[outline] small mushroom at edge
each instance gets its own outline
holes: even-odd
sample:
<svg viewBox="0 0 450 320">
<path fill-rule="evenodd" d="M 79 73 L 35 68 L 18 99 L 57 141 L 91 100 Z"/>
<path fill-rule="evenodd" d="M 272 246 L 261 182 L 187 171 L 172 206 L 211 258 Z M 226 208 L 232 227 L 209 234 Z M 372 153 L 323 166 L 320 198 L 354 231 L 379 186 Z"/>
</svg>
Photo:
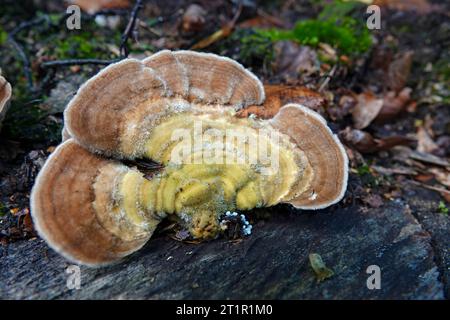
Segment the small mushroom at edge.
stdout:
<svg viewBox="0 0 450 320">
<path fill-rule="evenodd" d="M 0 131 L 1 129 L 2 123 L 5 117 L 7 111 L 9 107 L 9 101 L 11 97 L 12 93 L 12 89 L 11 86 L 4 77 L 0 75 Z"/>
</svg>

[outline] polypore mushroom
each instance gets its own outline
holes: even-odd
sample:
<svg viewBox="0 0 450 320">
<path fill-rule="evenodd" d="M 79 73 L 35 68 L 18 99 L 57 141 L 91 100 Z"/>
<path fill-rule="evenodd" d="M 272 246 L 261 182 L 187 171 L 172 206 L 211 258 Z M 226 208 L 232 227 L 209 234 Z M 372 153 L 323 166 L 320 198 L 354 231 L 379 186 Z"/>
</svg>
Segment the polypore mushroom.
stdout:
<svg viewBox="0 0 450 320">
<path fill-rule="evenodd" d="M 100 157 L 89 152 L 70 138 L 55 149 L 40 172 L 31 195 L 31 205 L 35 227 L 41 236 L 54 249 L 70 260 L 89 265 L 97 265 L 116 260 L 140 248 L 150 237 L 154 229 L 159 221 L 157 217 L 149 216 L 144 223 L 139 223 L 138 218 L 128 211 L 130 201 L 134 201 L 135 194 L 130 192 L 125 187 L 130 179 L 142 179 L 141 174 L 117 162 Z"/>
<path fill-rule="evenodd" d="M 9 101 L 11 97 L 12 91 L 11 85 L 7 82 L 5 78 L 0 75 L 0 128 L 1 130 L 2 122 L 5 116 L 9 106 Z"/>
<path fill-rule="evenodd" d="M 203 239 L 216 237 L 220 230 L 220 217 L 225 211 L 246 210 L 285 202 L 302 209 L 320 209 L 335 203 L 343 197 L 347 182 L 347 157 L 340 142 L 327 126 L 325 120 L 315 112 L 301 105 L 291 104 L 282 107 L 273 119 L 258 119 L 254 117 L 238 117 L 236 111 L 251 105 L 260 105 L 264 100 L 264 88 L 255 76 L 233 60 L 215 55 L 184 51 L 162 51 L 143 60 L 126 59 L 106 68 L 82 86 L 65 111 L 65 142 L 56 149 L 40 173 L 32 192 L 31 202 L 32 212 L 38 231 L 51 246 L 70 259 L 82 263 L 94 265 L 112 262 L 140 248 L 151 236 L 158 223 L 165 217 L 175 220 L 188 230 L 194 238 Z M 118 160 L 136 160 L 142 158 L 160 163 L 163 168 L 150 177 L 126 165 Z"/>
</svg>

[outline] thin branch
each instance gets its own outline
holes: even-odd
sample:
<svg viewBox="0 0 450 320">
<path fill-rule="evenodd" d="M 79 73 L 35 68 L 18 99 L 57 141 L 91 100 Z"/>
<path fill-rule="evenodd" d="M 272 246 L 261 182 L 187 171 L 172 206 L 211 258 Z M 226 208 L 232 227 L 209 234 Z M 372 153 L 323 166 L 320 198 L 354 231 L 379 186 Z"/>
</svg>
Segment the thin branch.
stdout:
<svg viewBox="0 0 450 320">
<path fill-rule="evenodd" d="M 30 61 L 22 45 L 16 41 L 15 36 L 20 32 L 24 30 L 41 24 L 45 22 L 48 24 L 50 20 L 47 16 L 42 16 L 29 21 L 22 22 L 8 34 L 8 40 L 13 47 L 18 53 L 19 56 L 22 61 L 24 74 L 26 79 L 29 90 L 33 93 L 36 91 L 34 85 L 32 74 L 31 65 Z"/>
<path fill-rule="evenodd" d="M 9 33 L 9 36 L 14 38 L 16 34 L 17 34 L 23 30 L 42 24 L 44 22 L 50 23 L 50 18 L 49 20 L 48 16 L 41 16 L 43 17 L 36 18 L 29 21 L 26 21 L 21 23 Z"/>
<path fill-rule="evenodd" d="M 142 7 L 142 0 L 137 0 L 131 12 L 131 14 L 130 19 L 124 32 L 122 35 L 120 46 L 120 56 L 123 58 L 127 57 L 129 53 L 127 42 L 135 28 L 137 18 L 139 11 Z"/>
<path fill-rule="evenodd" d="M 450 195 L 450 191 L 444 188 L 434 186 L 423 183 L 413 180 L 407 180 L 408 182 L 418 186 L 420 186 L 430 190 L 436 191 L 440 193 L 444 193 L 448 195 Z"/>
<path fill-rule="evenodd" d="M 34 84 L 32 76 L 31 65 L 29 60 L 22 46 L 11 36 L 10 37 L 9 35 L 8 40 L 14 48 L 18 53 L 20 58 L 22 61 L 23 65 L 23 69 L 25 77 L 26 77 L 27 85 L 31 92 L 34 92 Z"/>
<path fill-rule="evenodd" d="M 321 84 L 319 89 L 318 92 L 322 92 L 328 84 L 331 79 L 334 75 L 337 69 L 337 64 L 335 64 L 332 68 L 331 70 L 325 78 L 325 79 L 322 84 Z"/>
<path fill-rule="evenodd" d="M 120 61 L 121 59 L 104 60 L 100 59 L 93 59 L 95 58 L 89 59 L 90 58 L 86 59 L 75 59 L 57 60 L 49 61 L 41 63 L 40 66 L 45 69 L 46 68 L 56 67 L 61 66 L 84 65 L 92 64 L 93 65 L 107 65 Z"/>
<path fill-rule="evenodd" d="M 90 15 L 88 13 L 88 16 L 92 16 L 95 17 L 101 15 L 110 15 L 115 16 L 119 15 L 120 16 L 124 16 L 128 15 L 129 11 L 125 9 L 102 9 Z"/>
</svg>

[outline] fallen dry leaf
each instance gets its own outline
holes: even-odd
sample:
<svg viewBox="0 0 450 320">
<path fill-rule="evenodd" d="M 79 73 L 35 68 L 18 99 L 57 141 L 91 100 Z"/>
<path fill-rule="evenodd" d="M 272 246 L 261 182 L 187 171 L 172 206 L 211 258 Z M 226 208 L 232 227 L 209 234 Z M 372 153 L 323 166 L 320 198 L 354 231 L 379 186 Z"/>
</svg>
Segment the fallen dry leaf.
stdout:
<svg viewBox="0 0 450 320">
<path fill-rule="evenodd" d="M 335 121 L 340 121 L 350 114 L 351 114 L 357 102 L 356 96 L 354 93 L 350 92 L 345 92 L 339 99 L 338 103 L 336 104 L 332 104 L 331 106 L 327 107 L 327 113 L 332 120 Z"/>
<path fill-rule="evenodd" d="M 435 179 L 448 188 L 450 188 L 450 173 L 448 170 L 439 168 L 430 168 L 429 171 L 434 175 Z"/>
<path fill-rule="evenodd" d="M 411 69 L 414 51 L 407 51 L 399 54 L 396 57 L 390 64 L 388 68 L 387 81 L 387 85 L 392 91 L 398 92 L 404 88 L 409 77 Z"/>
<path fill-rule="evenodd" d="M 374 0 L 373 4 L 383 7 L 386 7 L 390 9 L 402 11 L 414 11 L 420 14 L 428 14 L 439 9 L 439 6 L 434 5 L 430 4 L 427 0 Z"/>
<path fill-rule="evenodd" d="M 414 179 L 421 182 L 427 182 L 431 181 L 434 177 L 434 175 L 432 174 L 419 174 L 415 176 Z"/>
<path fill-rule="evenodd" d="M 186 10 L 182 18 L 182 29 L 186 32 L 201 31 L 204 27 L 206 20 L 205 18 L 206 12 L 204 8 L 197 4 L 191 4 Z"/>
<path fill-rule="evenodd" d="M 365 92 L 357 95 L 357 101 L 356 105 L 353 110 L 352 115 L 355 129 L 364 129 L 377 117 L 381 110 L 383 106 L 383 99 L 379 99 L 371 92 Z"/>
<path fill-rule="evenodd" d="M 387 150 L 399 145 L 405 145 L 409 144 L 413 141 L 409 138 L 401 136 L 394 136 L 378 139 L 380 138 L 375 138 L 367 132 L 360 130 L 347 127 L 346 129 L 339 132 L 339 136 L 344 143 L 349 147 L 354 148 L 358 151 L 362 153 L 372 153 L 380 151 Z"/>
<path fill-rule="evenodd" d="M 436 142 L 439 147 L 440 148 L 433 153 L 437 156 L 446 156 L 450 155 L 450 136 L 446 135 L 444 135 L 437 138 Z"/>
<path fill-rule="evenodd" d="M 412 91 L 411 88 L 406 87 L 401 90 L 397 95 L 395 91 L 388 92 L 383 98 L 383 104 L 381 109 L 375 119 L 375 122 L 380 123 L 384 123 L 395 118 L 404 111 L 405 111 L 411 100 L 410 96 Z"/>
<path fill-rule="evenodd" d="M 33 233 L 34 231 L 34 229 L 32 219 L 28 209 L 28 212 L 24 215 L 22 220 L 21 227 L 25 233 Z"/>
<path fill-rule="evenodd" d="M 438 149 L 439 149 L 439 147 L 433 140 L 427 131 L 423 126 L 421 126 L 417 128 L 417 133 L 416 135 L 418 143 L 417 148 L 418 152 L 428 153 L 432 153 Z"/>
<path fill-rule="evenodd" d="M 12 208 L 11 210 L 10 208 L 10 213 L 15 216 L 18 215 L 19 215 L 20 209 L 21 208 Z"/>
<path fill-rule="evenodd" d="M 376 194 L 369 194 L 363 197 L 362 196 L 362 201 L 367 204 L 371 207 L 373 208 L 377 208 L 382 206 L 384 202 L 382 197 Z"/>
<path fill-rule="evenodd" d="M 328 278 L 332 277 L 334 274 L 333 270 L 327 267 L 324 262 L 322 258 L 319 254 L 315 253 L 313 253 L 309 255 L 309 261 L 312 268 L 316 276 L 317 281 L 320 282 L 325 280 Z"/>
<path fill-rule="evenodd" d="M 366 163 L 362 154 L 356 150 L 344 145 L 344 148 L 346 152 L 349 159 L 350 165 L 352 168 L 360 166 L 366 164 Z"/>
<path fill-rule="evenodd" d="M 258 10 L 257 14 L 259 14 L 257 16 L 244 21 L 238 24 L 239 29 L 240 28 L 262 28 L 260 29 L 277 27 L 280 28 L 286 28 L 286 25 L 284 21 L 274 16 L 270 15 L 266 13 L 261 10 Z"/>
<path fill-rule="evenodd" d="M 226 25 L 206 38 L 203 39 L 198 42 L 191 47 L 190 50 L 194 50 L 203 49 L 224 38 L 225 38 L 230 35 L 234 27 L 230 25 Z"/>
<path fill-rule="evenodd" d="M 309 75 L 320 70 L 319 66 L 318 57 L 316 51 L 307 46 L 302 46 L 290 41 L 279 41 L 274 45 L 275 57 L 273 67 L 275 74 L 288 81 L 294 79 L 298 79 L 300 74 L 302 76 Z"/>
<path fill-rule="evenodd" d="M 103 9 L 112 9 L 127 8 L 131 5 L 129 0 L 71 0 L 70 3 L 77 5 L 84 11 L 85 11 L 90 14 L 93 14 Z"/>
<path fill-rule="evenodd" d="M 450 163 L 447 159 L 433 155 L 433 154 L 418 151 L 414 151 L 412 149 L 409 155 L 410 158 L 416 160 L 426 163 L 444 167 L 450 167 Z"/>
<path fill-rule="evenodd" d="M 411 168 L 402 166 L 398 166 L 391 168 L 381 167 L 383 166 L 372 165 L 371 168 L 375 170 L 377 172 L 384 175 L 389 176 L 396 174 L 399 175 L 418 175 L 418 172 Z"/>
<path fill-rule="evenodd" d="M 224 38 L 228 37 L 232 32 L 236 25 L 236 23 L 242 11 L 242 4 L 241 2 L 234 16 L 231 20 L 220 29 L 215 32 L 209 36 L 201 40 L 192 46 L 191 45 L 190 50 L 194 50 L 203 49 Z"/>
<path fill-rule="evenodd" d="M 268 119 L 273 117 L 283 105 L 290 103 L 298 103 L 319 112 L 323 110 L 326 104 L 326 99 L 317 93 L 304 87 L 299 87 L 283 85 L 264 85 L 266 96 L 265 103 L 261 106 L 251 106 L 241 110 L 236 115 L 240 117 L 247 117 L 251 114 L 255 115 L 259 118 Z"/>
<path fill-rule="evenodd" d="M 444 197 L 448 203 L 449 201 L 450 203 L 450 192 L 448 189 L 434 186 L 423 183 L 413 180 L 406 180 L 409 182 L 415 185 L 423 187 L 427 189 L 435 191 L 440 193 L 442 197 Z"/>
</svg>

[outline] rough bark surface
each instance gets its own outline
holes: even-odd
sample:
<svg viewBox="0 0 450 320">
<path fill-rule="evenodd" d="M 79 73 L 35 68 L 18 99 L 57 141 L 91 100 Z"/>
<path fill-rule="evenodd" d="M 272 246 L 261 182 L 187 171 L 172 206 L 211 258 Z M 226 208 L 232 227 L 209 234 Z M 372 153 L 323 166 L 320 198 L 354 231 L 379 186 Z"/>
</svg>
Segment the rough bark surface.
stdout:
<svg viewBox="0 0 450 320">
<path fill-rule="evenodd" d="M 444 280 L 448 278 L 448 255 L 443 240 L 448 241 L 448 233 L 440 232 L 437 238 L 425 230 L 415 216 L 422 216 L 427 204 L 422 200 L 412 211 L 407 203 L 392 202 L 376 209 L 361 210 L 354 206 L 346 208 L 337 207 L 316 212 L 293 213 L 286 207 L 279 207 L 268 220 L 257 222 L 252 235 L 237 243 L 221 239 L 195 245 L 178 242 L 163 235 L 151 240 L 142 250 L 117 265 L 96 269 L 81 267 L 81 290 L 69 290 L 66 285 L 68 275 L 65 271 L 69 263 L 54 252 L 40 239 L 16 242 L 0 248 L 0 298 L 5 299 L 179 299 L 231 299 L 235 298 L 316 299 L 445 299 Z M 308 259 L 310 253 L 319 253 L 327 266 L 335 272 L 334 276 L 320 283 L 316 279 Z M 369 265 L 378 265 L 381 269 L 381 290 L 369 290 L 365 284 L 369 275 L 365 272 Z M 441 230 L 448 230 L 448 226 L 442 225 Z"/>
</svg>

